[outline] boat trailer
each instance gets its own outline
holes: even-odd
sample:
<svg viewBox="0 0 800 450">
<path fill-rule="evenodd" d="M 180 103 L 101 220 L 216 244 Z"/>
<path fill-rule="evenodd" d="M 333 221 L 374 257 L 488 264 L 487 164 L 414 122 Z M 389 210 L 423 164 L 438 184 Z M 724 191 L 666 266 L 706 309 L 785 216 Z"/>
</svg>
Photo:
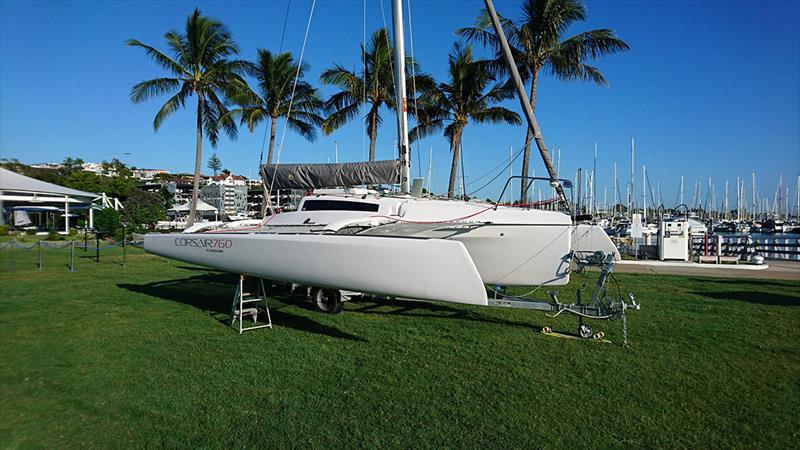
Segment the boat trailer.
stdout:
<svg viewBox="0 0 800 450">
<path fill-rule="evenodd" d="M 573 252 L 572 259 L 576 263 L 578 273 L 584 273 L 588 267 L 597 267 L 601 270 L 588 304 L 582 302 L 583 287 L 578 289 L 576 303 L 560 303 L 558 291 L 549 291 L 550 301 L 505 295 L 498 289 L 491 289 L 494 295 L 487 298 L 487 306 L 536 310 L 549 312 L 548 316 L 553 318 L 565 313 L 573 314 L 578 317 L 578 325 L 577 336 L 555 333 L 548 327 L 543 328 L 543 333 L 554 336 L 571 338 L 590 339 L 606 342 L 603 332 L 595 333 L 592 327 L 583 321 L 587 319 L 611 320 L 622 319 L 623 346 L 628 348 L 626 310 L 640 310 L 640 304 L 636 302 L 633 293 L 628 293 L 629 303 L 622 299 L 609 296 L 607 285 L 608 279 L 613 276 L 615 262 L 613 254 L 607 254 L 601 251 L 597 251 L 583 259 L 577 258 Z M 314 288 L 291 283 L 290 292 L 295 292 L 299 289 L 302 296 L 310 299 L 316 311 L 332 314 L 342 312 L 342 303 L 354 297 L 363 297 L 364 293 L 325 288 Z"/>
<path fill-rule="evenodd" d="M 614 255 L 598 251 L 584 259 L 573 258 L 577 266 L 577 273 L 584 273 L 588 267 L 597 267 L 601 270 L 588 304 L 582 303 L 582 295 L 584 288 L 577 289 L 577 303 L 560 303 L 557 291 L 549 291 L 550 301 L 533 299 L 525 297 L 507 296 L 494 289 L 494 298 L 487 299 L 490 306 L 538 310 L 550 312 L 547 317 L 556 317 L 566 312 L 577 316 L 578 320 L 577 336 L 583 339 L 603 340 L 604 336 L 603 332 L 594 333 L 593 328 L 584 322 L 584 319 L 594 319 L 607 320 L 622 319 L 623 346 L 628 348 L 626 310 L 639 310 L 641 305 L 635 301 L 633 293 L 628 293 L 629 303 L 620 298 L 614 298 L 609 296 L 607 284 L 608 279 L 613 276 L 613 271 L 615 262 Z M 542 331 L 546 334 L 565 337 L 573 337 L 555 333 L 548 327 L 544 327 Z"/>
</svg>

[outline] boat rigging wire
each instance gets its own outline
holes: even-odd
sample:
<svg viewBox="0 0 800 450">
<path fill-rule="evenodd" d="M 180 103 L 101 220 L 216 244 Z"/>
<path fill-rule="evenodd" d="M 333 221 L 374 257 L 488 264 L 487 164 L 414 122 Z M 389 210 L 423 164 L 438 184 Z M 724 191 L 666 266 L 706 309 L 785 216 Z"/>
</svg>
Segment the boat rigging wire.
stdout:
<svg viewBox="0 0 800 450">
<path fill-rule="evenodd" d="M 362 43 L 361 47 L 362 53 L 362 62 L 363 66 L 362 73 L 362 102 L 360 108 L 362 116 L 366 118 L 365 110 L 367 101 L 366 84 L 367 63 L 366 58 L 366 24 L 367 4 L 367 0 L 363 0 L 363 16 L 362 20 L 363 24 L 362 31 Z M 367 125 L 365 119 L 363 123 L 362 144 L 362 160 L 367 160 L 366 149 L 366 143 Z"/>
<path fill-rule="evenodd" d="M 479 188 L 474 190 L 468 194 L 469 197 L 485 188 L 495 181 L 498 178 L 505 173 L 505 169 L 512 165 L 513 165 L 514 161 L 519 157 L 523 149 L 520 149 L 517 153 L 509 163 L 502 163 L 504 164 L 500 171 L 495 176 L 482 186 Z M 497 170 L 497 167 L 488 172 L 481 177 L 482 178 L 493 172 L 495 170 Z M 478 181 L 478 178 L 472 182 Z"/>
<path fill-rule="evenodd" d="M 291 0 L 288 0 L 287 5 L 281 37 L 279 50 L 279 54 L 282 52 L 289 14 L 291 2 Z M 264 150 L 266 146 L 268 127 L 265 127 L 262 142 L 259 160 L 259 169 L 263 162 Z"/>
<path fill-rule="evenodd" d="M 393 62 L 393 56 L 395 49 L 392 48 L 389 38 L 388 29 L 385 17 L 384 1 L 380 0 L 381 14 L 385 33 L 387 49 L 387 55 L 389 62 L 392 84 L 394 87 L 396 82 L 395 78 Z M 403 103 L 402 99 L 396 99 L 396 108 L 403 108 Z M 378 84 L 377 70 L 374 75 L 376 88 Z M 399 144 L 398 142 L 393 150 L 399 150 Z M 400 180 L 400 174 L 398 174 L 398 183 Z M 399 158 L 399 151 L 398 153 L 398 160 Z M 397 113 L 400 114 L 399 110 Z"/>
<path fill-rule="evenodd" d="M 313 0 L 310 10 L 301 50 L 298 61 L 297 68 L 288 107 L 281 138 L 276 157 L 276 168 L 280 163 L 280 159 L 283 147 L 285 137 L 287 133 L 288 124 L 292 111 L 293 102 L 302 66 L 305 51 L 312 21 L 316 3 L 316 0 Z M 266 193 L 266 201 L 270 202 L 272 192 L 277 173 L 276 171 L 271 180 L 269 189 Z"/>
<path fill-rule="evenodd" d="M 419 132 L 417 96 L 416 81 L 416 75 L 415 71 L 416 61 L 414 52 L 413 35 L 413 28 L 411 10 L 411 0 L 407 0 L 406 3 L 408 14 L 409 39 L 412 62 L 411 66 L 412 86 L 412 92 L 414 107 L 414 115 L 416 124 L 415 129 L 417 150 L 418 162 L 418 173 L 420 178 L 422 178 L 421 151 L 420 144 L 420 136 Z"/>
</svg>

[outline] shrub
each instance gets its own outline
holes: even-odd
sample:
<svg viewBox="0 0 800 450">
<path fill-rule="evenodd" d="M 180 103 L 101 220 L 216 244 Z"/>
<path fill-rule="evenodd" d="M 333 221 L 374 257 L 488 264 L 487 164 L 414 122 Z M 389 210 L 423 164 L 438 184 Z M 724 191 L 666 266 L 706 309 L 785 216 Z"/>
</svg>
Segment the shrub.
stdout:
<svg viewBox="0 0 800 450">
<path fill-rule="evenodd" d="M 9 226 L 7 225 L 0 225 L 0 236 L 7 236 L 9 233 Z"/>
<path fill-rule="evenodd" d="M 104 208 L 96 213 L 94 220 L 95 227 L 98 233 L 102 235 L 114 235 L 121 226 L 120 214 L 112 208 Z"/>
</svg>

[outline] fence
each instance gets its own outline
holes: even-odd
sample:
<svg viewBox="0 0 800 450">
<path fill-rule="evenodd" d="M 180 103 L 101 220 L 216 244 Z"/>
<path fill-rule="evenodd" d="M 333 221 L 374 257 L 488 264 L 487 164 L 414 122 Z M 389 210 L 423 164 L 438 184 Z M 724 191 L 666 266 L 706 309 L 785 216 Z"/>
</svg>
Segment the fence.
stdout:
<svg viewBox="0 0 800 450">
<path fill-rule="evenodd" d="M 787 260 L 800 261 L 800 237 L 788 237 L 744 236 L 740 235 L 734 236 L 723 236 L 721 244 L 721 256 L 737 256 L 743 261 L 747 261 L 753 255 L 758 255 L 770 260 Z M 658 244 L 657 239 L 653 239 L 653 245 L 644 245 L 644 239 L 622 238 L 612 238 L 621 254 L 649 258 L 658 258 Z M 708 255 L 716 255 L 716 236 L 693 236 L 691 246 L 691 256 Z"/>
<path fill-rule="evenodd" d="M 137 251 L 141 246 L 141 240 L 135 239 L 117 242 L 105 242 L 98 239 L 61 242 L 40 241 L 32 243 L 25 243 L 12 240 L 0 244 L 0 272 L 20 270 L 27 270 L 51 268 L 64 268 L 71 272 L 75 272 L 77 263 L 91 261 L 95 263 L 105 262 L 109 257 L 111 262 L 116 263 L 123 267 L 127 266 L 127 257 L 130 250 Z"/>
<path fill-rule="evenodd" d="M 779 260 L 789 260 L 800 261 L 800 237 L 764 237 L 742 236 L 721 236 L 721 256 L 739 256 L 741 260 L 747 260 L 752 255 L 760 255 L 766 259 Z M 701 236 L 692 238 L 692 255 L 716 254 L 716 236 L 708 236 L 707 241 L 705 237 Z"/>
</svg>

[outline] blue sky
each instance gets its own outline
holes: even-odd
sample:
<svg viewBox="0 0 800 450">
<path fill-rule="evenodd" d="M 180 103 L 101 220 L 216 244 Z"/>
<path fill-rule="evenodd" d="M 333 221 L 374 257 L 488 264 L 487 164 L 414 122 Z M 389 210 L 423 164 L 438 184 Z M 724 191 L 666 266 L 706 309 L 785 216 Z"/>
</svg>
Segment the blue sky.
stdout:
<svg viewBox="0 0 800 450">
<path fill-rule="evenodd" d="M 598 198 L 602 201 L 605 186 L 611 201 L 612 163 L 617 162 L 622 192 L 630 174 L 630 139 L 636 138 L 636 191 L 641 192 L 641 163 L 646 163 L 652 184 L 660 180 L 665 204 L 674 204 L 681 174 L 686 180 L 685 200 L 690 200 L 694 181 L 701 178 L 704 188 L 712 176 L 720 201 L 725 178 L 733 188 L 737 174 L 747 177 L 749 199 L 751 171 L 757 171 L 760 196 L 773 196 L 779 173 L 793 193 L 800 168 L 800 1 L 610 1 L 587 1 L 588 21 L 575 26 L 569 33 L 604 27 L 614 29 L 633 49 L 628 53 L 604 58 L 597 63 L 609 81 L 609 87 L 559 82 L 545 74 L 538 91 L 537 114 L 547 144 L 562 148 L 562 175 L 572 177 L 577 167 L 590 167 L 594 142 L 598 144 Z M 110 153 L 131 152 L 121 159 L 134 166 L 184 171 L 193 169 L 194 119 L 191 109 L 174 115 L 154 134 L 152 120 L 161 103 L 155 100 L 134 106 L 128 98 L 131 85 L 162 73 L 140 50 L 123 46 L 126 39 L 135 38 L 163 49 L 163 33 L 180 28 L 196 4 L 206 14 L 227 23 L 242 48 L 242 57 L 252 59 L 260 46 L 278 51 L 287 0 L 240 2 L 26 2 L 0 1 L 0 157 L 30 162 L 61 161 L 66 155 L 94 161 L 116 157 Z M 315 83 L 321 70 L 336 62 L 356 67 L 364 28 L 363 1 L 318 0 L 304 59 L 311 67 L 308 78 Z M 414 50 L 423 70 L 442 79 L 456 28 L 469 25 L 482 5 L 481 0 L 412 0 Z M 465 133 L 463 148 L 468 183 L 508 158 L 509 148 L 519 149 L 524 139 L 524 127 L 470 125 Z M 288 132 L 281 162 L 333 161 L 334 141 L 338 141 L 341 160 L 362 160 L 367 150 L 361 120 L 312 143 Z M 216 151 L 226 168 L 255 177 L 264 128 L 252 134 L 243 129 L 237 141 L 222 140 Z M 446 141 L 440 136 L 421 141 L 423 174 L 427 172 L 429 147 L 433 147 L 434 191 L 445 191 L 450 155 Z M 292 0 L 283 49 L 299 54 L 311 1 Z M 391 158 L 395 128 L 393 116 L 386 111 L 378 142 L 378 158 Z M 383 25 L 379 1 L 367 1 L 366 35 Z M 495 1 L 499 13 L 516 18 L 519 1 Z M 503 184 L 499 180 L 478 195 L 496 197 Z M 538 176 L 545 171 L 536 153 L 531 160 Z M 385 20 L 391 24 L 389 0 L 384 0 Z M 415 144 L 412 172 L 419 173 Z M 206 146 L 204 160 L 212 153 Z M 514 101 L 506 106 L 518 110 Z"/>
</svg>

